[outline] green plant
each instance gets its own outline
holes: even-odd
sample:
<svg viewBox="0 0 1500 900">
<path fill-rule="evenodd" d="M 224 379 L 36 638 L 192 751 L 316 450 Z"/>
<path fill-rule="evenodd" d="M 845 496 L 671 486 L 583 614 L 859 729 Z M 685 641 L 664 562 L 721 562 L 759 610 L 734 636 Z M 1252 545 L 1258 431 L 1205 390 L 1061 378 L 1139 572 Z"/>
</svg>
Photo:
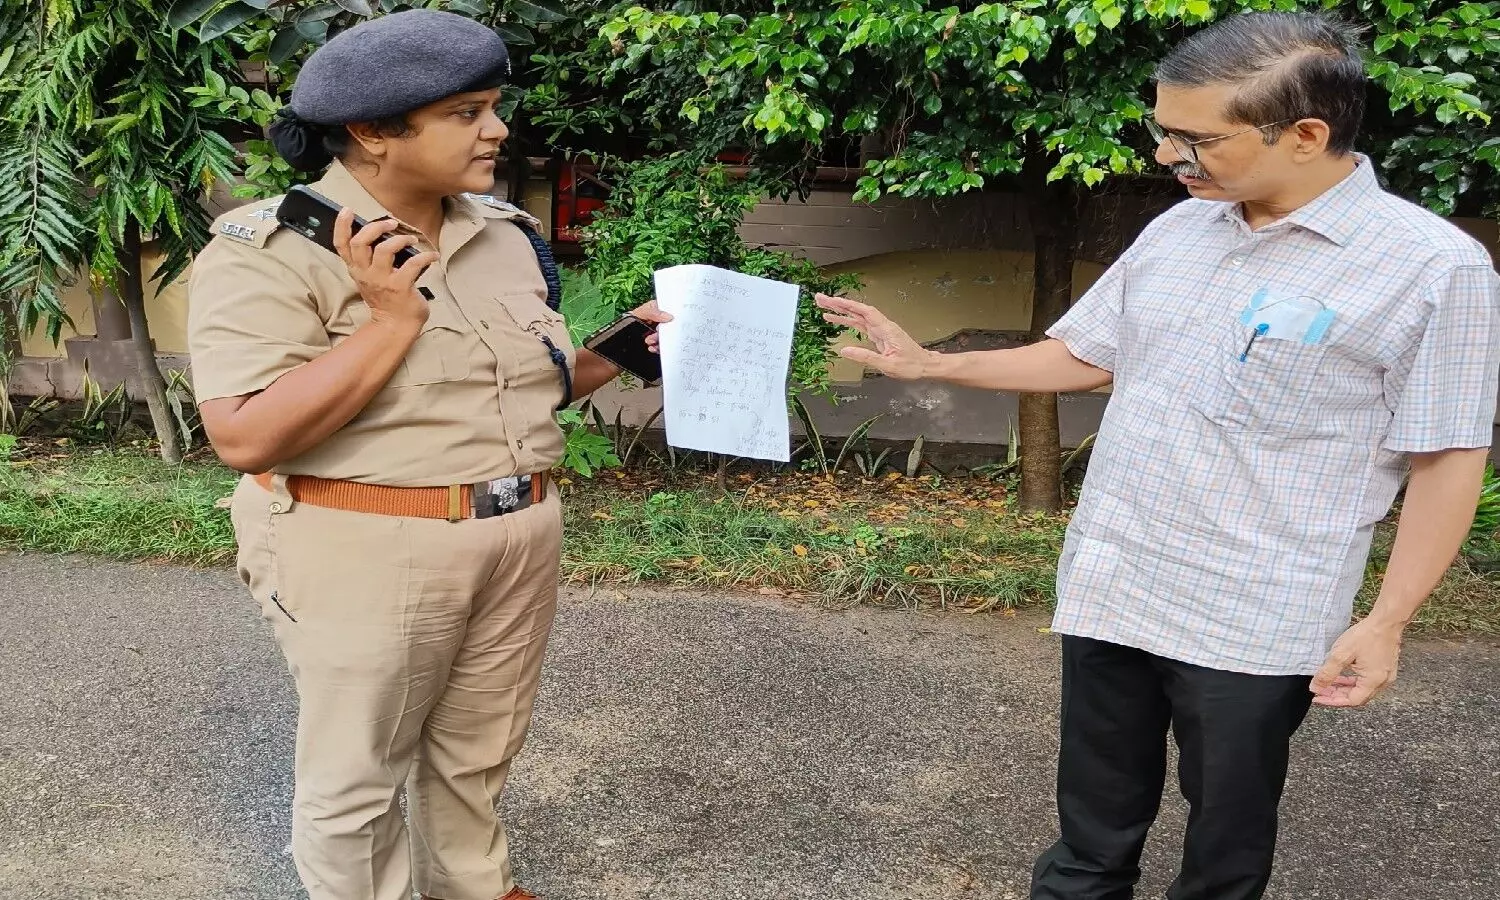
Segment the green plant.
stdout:
<svg viewBox="0 0 1500 900">
<path fill-rule="evenodd" d="M 0 434 L 12 433 L 16 422 L 16 415 L 13 400 L 10 393 L 9 386 L 12 366 L 10 358 L 4 345 L 4 337 L 3 326 L 5 325 L 3 309 L 0 309 Z"/>
<path fill-rule="evenodd" d="M 604 468 L 622 465 L 613 444 L 609 437 L 591 430 L 582 410 L 570 408 L 557 412 L 557 419 L 564 432 L 565 442 L 563 458 L 559 465 L 586 478 L 592 478 L 595 472 Z"/>
<path fill-rule="evenodd" d="M 571 268 L 563 268 L 560 273 L 562 278 L 563 294 L 559 312 L 564 316 L 571 338 L 576 346 L 591 334 L 614 321 L 617 317 L 615 305 L 608 301 L 586 272 Z"/>
<path fill-rule="evenodd" d="M 866 444 L 854 456 L 856 464 L 861 474 L 866 477 L 874 477 L 880 473 L 893 451 L 889 447 L 876 451 Z"/>
<path fill-rule="evenodd" d="M 914 479 L 924 463 L 923 457 L 925 442 L 925 435 L 917 435 L 907 455 L 905 470 L 906 477 Z"/>
<path fill-rule="evenodd" d="M 737 232 L 746 214 L 772 189 L 763 178 L 737 179 L 722 165 L 708 163 L 702 154 L 676 153 L 664 157 L 620 165 L 613 173 L 613 187 L 607 208 L 586 232 L 587 272 L 617 315 L 652 298 L 655 270 L 681 264 L 707 264 L 798 285 L 801 289 L 797 323 L 794 333 L 788 387 L 791 396 L 803 390 L 826 392 L 831 343 L 842 330 L 826 322 L 812 300 L 815 292 L 836 293 L 858 289 L 860 283 L 853 275 L 829 275 L 810 262 L 772 251 L 748 247 Z"/>
<path fill-rule="evenodd" d="M 15 435 L 4 433 L 0 433 L 0 462 L 6 462 L 17 445 L 18 439 Z"/>
<path fill-rule="evenodd" d="M 1097 437 L 1097 433 L 1089 435 L 1079 442 L 1078 446 L 1063 456 L 1060 468 L 1060 475 L 1066 475 L 1086 452 L 1091 449 Z"/>
<path fill-rule="evenodd" d="M 190 379 L 185 371 L 171 370 L 165 373 L 168 389 L 167 399 L 179 429 L 184 449 L 189 450 L 194 449 L 202 427 L 201 418 L 194 396 Z"/>
<path fill-rule="evenodd" d="M 132 403 L 126 395 L 124 382 L 117 385 L 106 393 L 90 373 L 88 363 L 86 359 L 81 376 L 82 409 L 73 425 L 78 437 L 85 442 L 101 442 L 113 448 L 124 436 L 131 423 Z"/>
<path fill-rule="evenodd" d="M 622 458 L 622 465 L 628 466 L 636 450 L 645 434 L 664 412 L 664 407 L 660 407 L 640 426 L 636 429 L 633 436 L 626 446 Z"/>
<path fill-rule="evenodd" d="M 39 396 L 33 398 L 14 420 L 8 431 L 17 436 L 25 436 L 38 423 L 46 420 L 49 414 L 60 406 L 60 402 L 53 398 Z"/>
<path fill-rule="evenodd" d="M 977 466 L 972 470 L 972 474 L 992 480 L 997 479 L 1013 479 L 1019 474 L 1022 457 L 1020 433 L 1013 419 L 1009 421 L 1009 434 L 1005 456 L 1002 460 Z M 1097 435 L 1092 433 L 1079 442 L 1078 446 L 1060 455 L 1060 475 L 1066 475 L 1093 445 Z"/>
<path fill-rule="evenodd" d="M 1491 543 L 1500 529 L 1500 476 L 1497 476 L 1493 463 L 1487 463 L 1475 514 L 1467 538 L 1468 545 L 1476 547 Z"/>
<path fill-rule="evenodd" d="M 972 474 L 990 479 L 1005 478 L 1013 477 L 1017 474 L 1021 458 L 1020 445 L 1020 435 L 1014 420 L 1008 419 L 1009 434 L 1006 449 L 1005 459 L 975 467 Z"/>
<path fill-rule="evenodd" d="M 816 471 L 826 476 L 829 472 L 826 448 L 822 436 L 800 396 L 792 396 L 791 403 L 793 410 L 802 423 L 806 434 L 806 440 L 794 450 L 790 457 L 794 459 L 804 452 L 809 452 L 809 456 L 803 460 L 800 467 L 805 471 Z"/>
<path fill-rule="evenodd" d="M 842 469 L 844 462 L 859 447 L 867 447 L 867 436 L 873 425 L 885 414 L 878 414 L 857 425 L 846 438 L 838 453 L 833 466 L 834 472 Z"/>
<path fill-rule="evenodd" d="M 842 470 L 846 460 L 854 459 L 862 474 L 867 476 L 875 474 L 886 459 L 889 450 L 873 455 L 869 449 L 867 439 L 869 431 L 884 414 L 878 414 L 857 425 L 845 438 L 831 464 L 823 436 L 813 421 L 810 411 L 800 397 L 794 395 L 790 401 L 794 411 L 806 430 L 806 440 L 795 449 L 791 455 L 794 459 L 805 452 L 809 454 L 799 465 L 804 471 L 815 471 L 825 476 Z"/>
</svg>

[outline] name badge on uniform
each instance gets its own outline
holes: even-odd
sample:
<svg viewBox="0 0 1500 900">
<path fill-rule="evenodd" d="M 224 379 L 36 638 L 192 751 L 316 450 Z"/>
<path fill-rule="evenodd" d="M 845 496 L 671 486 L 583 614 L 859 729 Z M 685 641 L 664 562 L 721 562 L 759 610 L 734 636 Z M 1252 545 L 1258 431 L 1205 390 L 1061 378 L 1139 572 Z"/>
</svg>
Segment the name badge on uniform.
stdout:
<svg viewBox="0 0 1500 900">
<path fill-rule="evenodd" d="M 1252 297 L 1248 306 L 1240 313 L 1241 324 L 1253 327 L 1257 335 L 1264 339 L 1294 341 L 1311 345 L 1320 343 L 1325 339 L 1335 317 L 1334 311 L 1315 298 L 1306 295 L 1277 297 L 1265 287 Z"/>
<path fill-rule="evenodd" d="M 254 239 L 256 233 L 255 229 L 242 224 L 230 222 L 226 222 L 221 225 L 221 232 L 226 235 L 249 241 Z"/>
</svg>

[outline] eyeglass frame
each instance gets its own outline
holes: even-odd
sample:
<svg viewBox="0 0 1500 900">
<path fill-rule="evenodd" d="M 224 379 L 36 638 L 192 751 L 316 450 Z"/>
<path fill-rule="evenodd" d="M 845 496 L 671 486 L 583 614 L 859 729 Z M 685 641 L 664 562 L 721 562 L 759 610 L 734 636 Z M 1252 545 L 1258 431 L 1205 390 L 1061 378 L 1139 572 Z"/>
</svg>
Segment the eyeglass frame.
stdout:
<svg viewBox="0 0 1500 900">
<path fill-rule="evenodd" d="M 1185 161 L 1196 165 L 1201 163 L 1197 148 L 1201 145 L 1220 141 L 1252 132 L 1289 123 L 1296 119 L 1288 119 L 1247 128 L 1237 132 L 1205 138 L 1195 141 L 1189 141 L 1163 128 L 1153 118 L 1143 119 L 1146 130 L 1157 143 L 1169 142 L 1177 154 Z"/>
</svg>

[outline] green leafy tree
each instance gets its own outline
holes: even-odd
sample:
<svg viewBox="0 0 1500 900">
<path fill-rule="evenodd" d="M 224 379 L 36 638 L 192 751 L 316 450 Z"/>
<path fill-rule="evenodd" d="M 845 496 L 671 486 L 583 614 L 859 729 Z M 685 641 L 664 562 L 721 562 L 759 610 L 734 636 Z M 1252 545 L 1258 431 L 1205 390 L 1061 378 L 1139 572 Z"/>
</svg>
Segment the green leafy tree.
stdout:
<svg viewBox="0 0 1500 900">
<path fill-rule="evenodd" d="M 199 42 L 165 26 L 166 6 L 157 0 L 35 0 L 6 4 L 0 18 L 0 292 L 23 332 L 44 324 L 55 341 L 67 318 L 58 292 L 81 275 L 113 288 L 130 315 L 136 369 L 165 459 L 180 459 L 179 435 L 156 360 L 144 310 L 141 248 L 147 234 L 155 237 L 166 257 L 152 279 L 159 287 L 177 278 L 208 239 L 209 217 L 201 202 L 208 187 L 235 174 L 235 150 L 225 136 L 238 126 L 230 117 L 189 104 L 187 90 L 237 69 L 223 45 Z"/>
<path fill-rule="evenodd" d="M 683 1 L 670 4 L 621 6 L 601 34 L 596 54 L 614 56 L 603 82 L 618 86 L 641 121 L 667 123 L 701 148 L 749 147 L 760 168 L 783 173 L 807 166 L 829 140 L 863 140 L 876 150 L 859 185 L 859 196 L 942 197 L 985 187 L 1017 191 L 1024 200 L 1034 241 L 1033 339 L 1040 338 L 1069 306 L 1082 210 L 1108 183 L 1130 184 L 1152 169 L 1151 146 L 1140 124 L 1148 110 L 1152 66 L 1191 28 L 1242 10 L 1324 8 L 1371 26 L 1373 49 L 1368 68 L 1384 102 L 1377 105 L 1366 145 L 1394 185 L 1440 212 L 1494 213 L 1500 193 L 1500 139 L 1493 136 L 1490 113 L 1500 99 L 1500 3 L 1385 0 L 1038 0 L 942 5 L 915 0 L 781 0 L 753 5 Z M 1021 400 L 1022 506 L 1049 511 L 1061 506 L 1056 396 L 1024 394 Z"/>
</svg>

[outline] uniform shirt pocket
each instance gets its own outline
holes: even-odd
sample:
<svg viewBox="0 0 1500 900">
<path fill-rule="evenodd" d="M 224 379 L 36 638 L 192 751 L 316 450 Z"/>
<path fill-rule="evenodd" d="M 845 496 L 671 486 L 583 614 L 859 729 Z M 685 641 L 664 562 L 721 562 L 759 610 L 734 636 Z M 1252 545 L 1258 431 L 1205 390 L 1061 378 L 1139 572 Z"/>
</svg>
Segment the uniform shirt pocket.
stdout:
<svg viewBox="0 0 1500 900">
<path fill-rule="evenodd" d="M 429 317 L 402 363 L 387 383 L 388 387 L 417 386 L 466 379 L 471 372 L 470 331 L 460 313 L 447 301 L 440 297 L 430 302 Z M 328 327 L 331 346 L 336 346 L 370 321 L 371 310 L 364 301 L 356 299 L 346 303 Z"/>
<path fill-rule="evenodd" d="M 518 303 L 512 298 L 499 298 L 495 304 L 510 327 L 502 329 L 497 337 L 501 343 L 498 349 L 509 359 L 507 387 L 516 392 L 529 394 L 539 390 L 553 406 L 562 401 L 565 389 L 570 385 L 576 362 L 576 353 L 564 317 L 540 303 Z M 566 377 L 553 356 L 553 348 L 560 354 L 567 369 Z"/>
<path fill-rule="evenodd" d="M 472 333 L 461 313 L 448 301 L 440 297 L 430 302 L 429 317 L 418 338 L 408 352 L 402 364 L 388 384 L 392 386 L 415 386 L 468 379 L 471 367 L 471 343 Z"/>
</svg>

